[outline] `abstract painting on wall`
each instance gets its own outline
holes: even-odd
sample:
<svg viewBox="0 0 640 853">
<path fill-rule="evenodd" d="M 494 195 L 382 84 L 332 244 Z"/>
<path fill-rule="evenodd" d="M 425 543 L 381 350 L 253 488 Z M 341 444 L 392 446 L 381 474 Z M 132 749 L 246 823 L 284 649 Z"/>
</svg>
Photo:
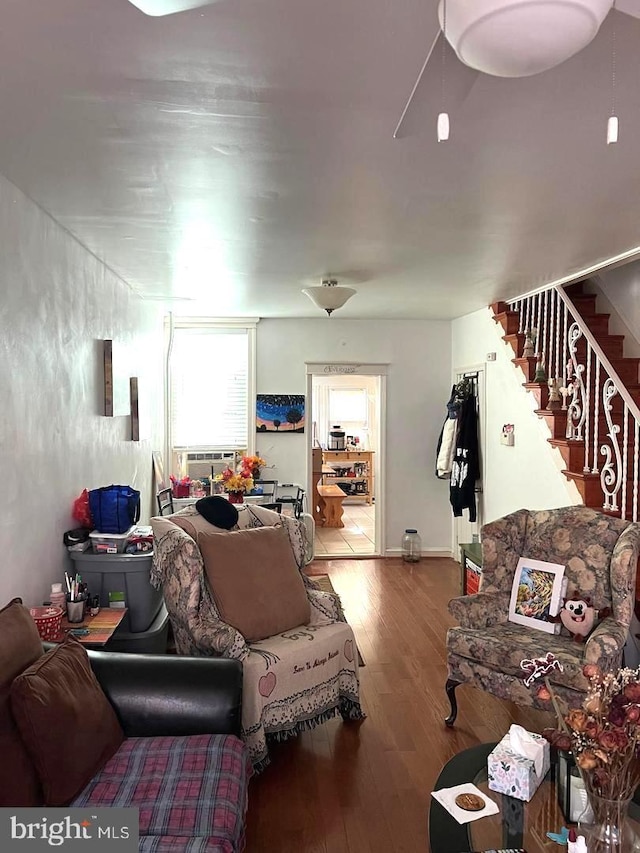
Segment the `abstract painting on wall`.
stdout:
<svg viewBox="0 0 640 853">
<path fill-rule="evenodd" d="M 257 394 L 256 399 L 256 433 L 273 432 L 304 433 L 305 409 L 305 395 L 285 394 Z"/>
</svg>

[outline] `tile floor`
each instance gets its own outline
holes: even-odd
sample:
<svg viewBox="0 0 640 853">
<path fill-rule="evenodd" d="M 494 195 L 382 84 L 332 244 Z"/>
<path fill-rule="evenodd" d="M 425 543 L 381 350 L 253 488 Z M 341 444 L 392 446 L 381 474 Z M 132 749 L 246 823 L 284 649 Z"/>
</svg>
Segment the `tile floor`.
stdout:
<svg viewBox="0 0 640 853">
<path fill-rule="evenodd" d="M 343 516 L 344 528 L 323 528 L 316 526 L 315 532 L 314 551 L 316 557 L 358 555 L 371 555 L 375 553 L 375 505 L 368 506 L 365 502 L 344 502 L 343 507 Z"/>
</svg>

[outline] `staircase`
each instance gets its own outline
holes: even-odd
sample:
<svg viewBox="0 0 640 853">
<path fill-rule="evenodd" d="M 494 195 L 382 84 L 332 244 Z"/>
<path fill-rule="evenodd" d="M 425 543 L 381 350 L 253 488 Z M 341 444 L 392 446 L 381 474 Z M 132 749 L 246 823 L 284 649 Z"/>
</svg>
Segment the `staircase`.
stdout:
<svg viewBox="0 0 640 853">
<path fill-rule="evenodd" d="M 502 326 L 504 340 L 513 348 L 513 362 L 524 376 L 523 386 L 537 399 L 536 414 L 547 423 L 550 432 L 549 443 L 560 451 L 565 465 L 563 474 L 575 483 L 585 505 L 625 519 L 638 521 L 640 392 L 639 375 L 640 359 L 624 357 L 624 335 L 609 335 L 609 315 L 597 311 L 597 295 L 586 293 L 582 281 L 565 288 L 554 288 L 510 302 L 498 302 L 491 306 L 495 321 Z M 535 355 L 524 355 L 527 335 L 533 331 L 535 338 Z M 536 369 L 542 361 L 547 380 L 552 380 L 559 394 L 550 394 L 550 385 Z"/>
</svg>

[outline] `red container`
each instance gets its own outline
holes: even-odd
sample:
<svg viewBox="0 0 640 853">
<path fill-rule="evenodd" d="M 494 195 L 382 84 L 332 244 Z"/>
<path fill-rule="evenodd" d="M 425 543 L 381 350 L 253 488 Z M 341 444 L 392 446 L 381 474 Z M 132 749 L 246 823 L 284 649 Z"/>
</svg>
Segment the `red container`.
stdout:
<svg viewBox="0 0 640 853">
<path fill-rule="evenodd" d="M 190 484 L 184 484 L 176 483 L 172 488 L 173 497 L 178 498 L 186 498 L 190 497 Z"/>
<path fill-rule="evenodd" d="M 59 639 L 61 632 L 61 624 L 63 613 L 62 608 L 55 606 L 30 607 L 30 614 L 34 620 L 40 636 L 43 641 L 55 641 Z"/>
</svg>

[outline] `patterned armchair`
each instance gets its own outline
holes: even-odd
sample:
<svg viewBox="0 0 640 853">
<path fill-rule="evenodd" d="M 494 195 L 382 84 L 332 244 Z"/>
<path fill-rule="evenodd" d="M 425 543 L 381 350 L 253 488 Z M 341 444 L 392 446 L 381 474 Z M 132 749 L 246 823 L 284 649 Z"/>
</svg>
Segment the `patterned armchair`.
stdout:
<svg viewBox="0 0 640 853">
<path fill-rule="evenodd" d="M 171 516 L 151 518 L 155 542 L 152 583 L 162 589 L 170 618 L 178 654 L 235 658 L 243 663 L 242 735 L 255 770 L 260 771 L 269 763 L 268 740 L 284 740 L 325 721 L 339 713 L 345 721 L 364 718 L 359 699 L 358 660 L 353 631 L 346 622 L 338 596 L 318 589 L 313 580 L 301 573 L 311 607 L 311 617 L 308 624 L 249 645 L 236 629 L 222 621 L 207 582 L 203 559 L 196 540 L 198 531 L 221 531 L 201 517 L 194 506 L 190 506 Z M 284 524 L 299 569 L 303 569 L 307 544 L 303 524 L 300 520 L 257 506 L 240 506 L 237 529 Z"/>
<path fill-rule="evenodd" d="M 580 505 L 545 511 L 519 510 L 482 527 L 483 570 L 480 593 L 451 599 L 449 609 L 460 625 L 449 630 L 447 636 L 448 681 L 445 688 L 452 708 L 446 724 L 452 727 L 458 714 L 454 690 L 459 684 L 468 683 L 520 705 L 549 710 L 549 702 L 536 696 L 538 684 L 527 689 L 519 662 L 552 652 L 563 666 L 563 672 L 554 669 L 547 675 L 556 693 L 575 707 L 588 685 L 581 671 L 585 663 L 595 663 L 605 670 L 618 668 L 621 664 L 634 606 L 637 561 L 640 547 L 640 524 L 620 520 Z M 576 591 L 590 598 L 595 609 L 611 608 L 611 615 L 601 621 L 582 645 L 567 635 L 551 634 L 507 621 L 513 577 L 520 556 L 565 565 L 569 596 Z"/>
</svg>

